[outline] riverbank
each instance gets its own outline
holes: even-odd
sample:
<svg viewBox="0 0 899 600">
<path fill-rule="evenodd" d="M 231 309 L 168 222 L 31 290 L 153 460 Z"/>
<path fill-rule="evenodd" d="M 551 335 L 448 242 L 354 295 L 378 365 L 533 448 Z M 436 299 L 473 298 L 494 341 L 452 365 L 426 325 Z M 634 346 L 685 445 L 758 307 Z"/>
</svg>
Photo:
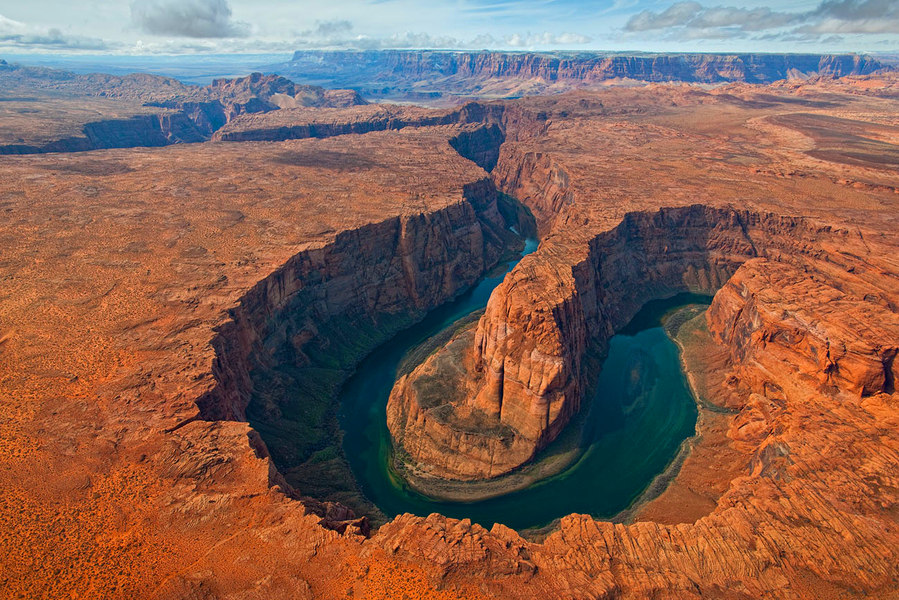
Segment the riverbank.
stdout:
<svg viewBox="0 0 899 600">
<path fill-rule="evenodd" d="M 684 440 L 671 462 L 649 485 L 633 504 L 613 517 L 610 521 L 626 523 L 632 522 L 642 509 L 665 492 L 676 478 L 696 445 L 702 438 L 711 404 L 703 398 L 697 384 L 697 377 L 706 370 L 704 363 L 695 360 L 712 341 L 706 325 L 705 306 L 687 305 L 663 319 L 663 326 L 667 334 L 678 347 L 681 368 L 697 407 L 697 417 L 694 435 Z"/>
<path fill-rule="evenodd" d="M 729 408 L 728 386 L 724 382 L 728 372 L 728 351 L 712 337 L 708 329 L 705 311 L 680 324 L 672 336 L 679 349 L 682 368 L 698 410 L 695 435 L 685 440 L 674 460 L 650 485 L 632 505 L 614 517 L 612 521 L 627 523 L 646 521 L 669 524 L 692 523 L 712 512 L 731 481 L 745 469 L 748 457 L 735 449 L 728 435 L 733 416 L 739 411 Z"/>
<path fill-rule="evenodd" d="M 683 440 L 695 435 L 696 401 L 690 393 L 679 359 L 679 349 L 662 327 L 662 319 L 683 313 L 683 304 L 701 303 L 693 312 L 704 311 L 709 297 L 684 294 L 647 304 L 621 333 L 610 340 L 608 355 L 591 354 L 587 368 L 598 375 L 590 378 L 594 387 L 586 393 L 582 410 L 561 436 L 539 454 L 537 460 L 501 479 L 475 482 L 423 481 L 404 465 L 404 457 L 394 455 L 389 433 L 381 445 L 384 451 L 381 478 L 389 482 L 389 489 L 379 485 L 379 506 L 395 506 L 393 510 L 421 514 L 436 512 L 469 519 L 488 527 L 497 521 L 520 530 L 533 530 L 569 513 L 582 513 L 609 519 L 634 503 L 635 499 L 677 458 Z M 468 328 L 450 324 L 451 336 L 435 332 L 442 344 L 424 342 L 421 347 L 406 350 L 417 359 L 401 361 L 407 370 L 437 349 L 466 334 Z M 606 363 L 605 373 L 598 367 Z"/>
</svg>

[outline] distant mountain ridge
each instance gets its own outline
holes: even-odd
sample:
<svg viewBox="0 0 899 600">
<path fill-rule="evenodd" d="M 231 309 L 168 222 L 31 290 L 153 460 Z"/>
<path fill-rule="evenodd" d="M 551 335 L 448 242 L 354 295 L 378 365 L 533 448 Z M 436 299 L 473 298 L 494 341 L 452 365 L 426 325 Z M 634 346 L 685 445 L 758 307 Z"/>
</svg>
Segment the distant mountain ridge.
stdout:
<svg viewBox="0 0 899 600">
<path fill-rule="evenodd" d="M 108 115 L 97 111 L 97 116 L 89 115 L 76 131 L 65 127 L 55 136 L 52 110 L 47 113 L 46 122 L 33 118 L 40 132 L 41 141 L 28 139 L 20 133 L 9 139 L 0 139 L 0 155 L 82 151 L 106 148 L 153 146 L 206 141 L 218 130 L 237 116 L 278 110 L 282 108 L 315 107 L 339 108 L 367 104 L 356 91 L 348 90 L 329 90 L 317 86 L 301 85 L 277 75 L 256 73 L 235 79 L 217 79 L 207 86 L 187 85 L 171 78 L 139 73 L 120 76 L 97 73 L 79 74 L 57 69 L 12 65 L 0 59 L 0 99 L 6 102 L 4 116 L 9 120 L 41 113 L 39 99 L 50 101 L 49 107 L 61 101 L 83 108 L 102 103 Z M 13 111 L 21 101 L 31 104 Z"/>
<path fill-rule="evenodd" d="M 350 87 L 370 96 L 425 98 L 445 95 L 491 97 L 512 97 L 526 94 L 559 92 L 578 87 L 586 87 L 617 79 L 651 82 L 723 83 L 728 82 L 764 83 L 790 78 L 839 77 L 868 74 L 885 66 L 870 56 L 851 54 L 649 54 L 466 52 L 427 50 L 384 50 L 380 51 L 297 51 L 290 62 L 267 68 L 299 81 L 332 87 Z"/>
<path fill-rule="evenodd" d="M 112 75 L 104 73 L 81 74 L 59 69 L 11 64 L 0 58 L 0 83 L 6 88 L 19 87 L 52 90 L 75 96 L 118 98 L 154 105 L 197 102 L 246 103 L 257 99 L 270 104 L 270 110 L 281 107 L 310 106 L 340 107 L 364 104 L 363 100 L 350 90 L 324 89 L 318 86 L 297 84 L 281 76 L 256 72 L 243 77 L 214 79 L 211 84 L 203 86 L 185 84 L 173 78 L 144 73 L 133 73 L 125 75 Z"/>
</svg>

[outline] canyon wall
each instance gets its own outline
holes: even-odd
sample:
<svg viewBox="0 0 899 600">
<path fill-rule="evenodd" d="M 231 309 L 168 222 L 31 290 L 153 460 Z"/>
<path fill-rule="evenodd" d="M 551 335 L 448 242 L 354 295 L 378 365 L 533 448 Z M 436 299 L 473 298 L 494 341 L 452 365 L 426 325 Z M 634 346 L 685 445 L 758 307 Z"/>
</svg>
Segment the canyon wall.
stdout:
<svg viewBox="0 0 899 600">
<path fill-rule="evenodd" d="M 356 514 L 381 519 L 378 509 L 360 494 L 342 450 L 335 398 L 359 361 L 388 339 L 471 286 L 497 261 L 514 237 L 498 208 L 499 196 L 487 178 L 464 186 L 464 199 L 432 212 L 408 214 L 339 233 L 331 243 L 301 251 L 244 295 L 212 342 L 216 356 L 211 368 L 217 385 L 197 400 L 198 414 L 190 419 L 247 421 L 259 435 L 264 456 L 270 456 L 277 469 L 272 482 L 282 484 L 328 527 L 341 530 L 350 525 L 367 531 L 367 522 L 358 522 Z"/>
<path fill-rule="evenodd" d="M 23 144 L 0 145 L 0 154 L 28 154 L 54 152 L 73 152 L 113 148 L 154 147 L 180 143 L 195 143 L 210 140 L 215 132 L 237 116 L 278 110 L 278 107 L 258 99 L 242 103 L 224 103 L 218 100 L 206 102 L 165 102 L 153 104 L 163 110 L 158 114 L 138 115 L 123 119 L 109 119 L 87 123 L 83 127 L 83 136 L 69 137 L 39 145 Z M 346 133 L 355 133 L 363 131 L 341 130 L 321 135 L 294 135 L 276 139 L 291 139 L 299 137 L 324 137 Z M 380 130 L 376 127 L 366 131 Z"/>
<path fill-rule="evenodd" d="M 745 262 L 760 256 L 801 279 L 812 268 L 839 288 L 852 272 L 871 272 L 856 257 L 835 250 L 850 234 L 801 219 L 696 205 L 627 215 L 618 226 L 593 238 L 569 271 L 551 267 L 554 238 L 547 240 L 537 254 L 526 257 L 496 290 L 474 332 L 470 353 L 450 362 L 439 351 L 396 385 L 388 410 L 392 433 L 412 459 L 416 472 L 425 476 L 465 480 L 495 477 L 522 464 L 557 436 L 579 408 L 585 382 L 580 363 L 589 344 L 602 349 L 614 332 L 626 324 L 645 302 L 683 291 L 713 293 L 725 285 Z M 825 380 L 863 394 L 888 389 L 893 382 L 892 363 L 896 347 L 883 340 L 864 346 L 840 344 L 841 337 L 820 332 L 806 335 L 810 354 L 817 353 L 808 369 L 823 369 Z M 798 352 L 790 335 L 759 324 L 776 320 L 774 307 L 763 315 L 752 301 L 746 311 L 728 311 L 737 315 L 734 326 L 717 328 L 718 335 L 734 347 L 743 347 L 734 337 L 753 338 L 746 347 L 765 347 L 757 340 L 777 340 Z M 455 403 L 430 397 L 418 380 L 433 379 L 438 370 L 465 369 L 469 383 Z M 714 322 L 724 303 L 733 305 L 748 296 L 736 278 L 728 284 L 710 314 Z M 442 392 L 450 400 L 455 394 Z"/>
<path fill-rule="evenodd" d="M 897 324 L 896 307 L 890 301 L 895 283 L 849 261 L 833 264 L 840 255 L 823 258 L 812 273 L 815 285 L 812 291 L 807 271 L 801 272 L 782 263 L 764 259 L 752 260 L 743 265 L 716 295 L 707 315 L 712 333 L 730 350 L 732 361 L 739 365 L 754 363 L 782 368 L 789 364 L 792 377 L 806 379 L 810 388 L 832 393 L 840 390 L 861 398 L 881 393 L 894 394 L 899 367 L 895 360 L 899 347 L 894 331 Z M 842 270 L 839 278 L 828 277 L 826 270 Z M 784 306 L 799 307 L 785 312 Z"/>
<path fill-rule="evenodd" d="M 194 143 L 209 140 L 215 131 L 237 115 L 249 112 L 258 112 L 278 109 L 259 102 L 249 102 L 244 105 L 228 105 L 216 100 L 211 102 L 163 103 L 155 104 L 161 109 L 158 114 L 136 115 L 128 118 L 103 120 L 86 123 L 82 129 L 82 136 L 72 136 L 40 144 L 10 144 L 0 145 L 0 154 L 30 154 L 56 152 L 76 152 L 111 148 L 156 147 L 179 143 Z"/>
<path fill-rule="evenodd" d="M 569 175 L 549 154 L 522 150 L 517 145 L 508 145 L 500 148 L 500 157 L 492 176 L 498 188 L 508 194 L 517 198 L 534 212 L 540 236 L 544 236 L 550 231 L 555 220 L 574 199 L 570 184 Z"/>
<path fill-rule="evenodd" d="M 83 125 L 83 136 L 66 137 L 39 145 L 27 144 L 9 144 L 0 146 L 0 154 L 29 154 L 59 152 L 77 152 L 111 148 L 150 147 L 163 146 L 176 143 L 188 143 L 205 141 L 209 137 L 205 127 L 183 112 L 165 112 L 154 115 L 141 115 L 123 119 L 113 119 L 93 122 Z"/>
<path fill-rule="evenodd" d="M 323 368 L 343 372 L 344 378 L 357 361 L 380 342 L 470 286 L 495 263 L 505 246 L 506 226 L 496 206 L 496 191 L 487 179 L 465 186 L 464 200 L 433 213 L 407 215 L 338 234 L 332 243 L 299 253 L 244 296 L 214 340 L 216 358 L 213 370 L 218 386 L 198 401 L 201 418 L 212 420 L 245 420 L 253 386 L 251 372 L 285 362 L 312 373 Z M 266 409 L 277 412 L 277 401 Z"/>
<path fill-rule="evenodd" d="M 471 102 L 453 110 L 444 111 L 388 106 L 373 106 L 354 111 L 350 110 L 333 113 L 284 111 L 262 117 L 255 114 L 250 118 L 237 119 L 214 135 L 213 140 L 237 142 L 256 141 L 281 141 L 291 139 L 322 138 L 350 134 L 362 134 L 377 131 L 398 130 L 410 127 L 468 125 L 486 129 L 474 138 L 454 142 L 454 146 L 464 157 L 473 159 L 464 153 L 467 148 L 478 151 L 487 144 L 490 148 L 489 153 L 480 160 L 473 160 L 482 167 L 495 165 L 504 135 L 501 125 L 505 109 L 502 105 Z M 459 135 L 468 136 L 474 135 L 469 131 Z"/>
</svg>

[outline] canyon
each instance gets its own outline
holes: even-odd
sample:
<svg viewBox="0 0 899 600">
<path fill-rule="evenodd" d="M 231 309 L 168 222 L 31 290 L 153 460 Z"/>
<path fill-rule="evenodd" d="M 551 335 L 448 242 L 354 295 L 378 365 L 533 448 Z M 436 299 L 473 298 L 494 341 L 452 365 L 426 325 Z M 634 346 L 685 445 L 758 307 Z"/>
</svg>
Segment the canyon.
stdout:
<svg viewBox="0 0 899 600">
<path fill-rule="evenodd" d="M 557 297 L 549 298 L 545 287 L 552 274 L 524 272 L 503 282 L 469 337 L 468 348 L 458 349 L 454 340 L 397 382 L 388 407 L 388 423 L 395 438 L 412 458 L 418 475 L 442 479 L 483 479 L 505 474 L 523 465 L 558 435 L 578 409 L 587 382 L 579 369 L 589 344 L 604 348 L 612 334 L 624 326 L 645 302 L 684 292 L 714 295 L 726 281 L 733 297 L 732 276 L 747 260 L 763 260 L 767 272 L 777 272 L 789 282 L 792 269 L 819 275 L 818 284 L 841 290 L 851 289 L 851 282 L 868 273 L 859 289 L 866 289 L 879 300 L 892 297 L 896 290 L 878 281 L 862 263 L 857 263 L 845 231 L 832 235 L 829 229 L 771 215 L 695 206 L 654 213 L 627 213 L 619 226 L 590 240 L 587 254 L 571 267 L 571 279 L 556 279 Z M 820 322 L 814 334 L 798 334 L 808 345 L 805 373 L 817 373 L 836 388 L 864 396 L 892 391 L 894 357 L 898 347 L 887 331 L 864 331 L 867 335 L 852 342 Z M 712 330 L 735 348 L 758 348 L 761 344 L 751 337 L 765 321 L 731 298 L 738 309 L 724 311 L 716 301 L 710 317 Z M 865 310 L 875 324 L 895 322 L 890 309 L 875 302 Z M 765 335 L 788 347 L 800 342 L 774 323 Z M 728 312 L 728 319 L 740 318 L 743 338 L 739 343 L 725 338 L 739 325 L 715 322 Z M 849 275 L 817 263 L 839 264 Z M 841 247 L 839 254 L 827 254 L 827 247 Z M 810 261 L 805 255 L 811 247 L 816 248 Z M 755 295 L 741 289 L 740 298 Z M 866 254 L 859 243 L 858 255 Z"/>
<path fill-rule="evenodd" d="M 704 87 L 655 84 L 470 104 L 459 108 L 296 106 L 236 114 L 198 143 L 2 156 L 0 294 L 0 488 L 0 587 L 8 597 L 437 598 L 760 598 L 895 597 L 899 575 L 899 406 L 895 386 L 899 345 L 899 247 L 895 156 L 899 131 L 895 72 Z M 423 473 L 471 480 L 508 471 L 537 454 L 578 412 L 585 383 L 584 353 L 605 343 L 648 301 L 688 289 L 715 295 L 682 357 L 697 395 L 697 433 L 667 485 L 614 521 L 573 513 L 536 532 L 433 515 L 383 515 L 358 492 L 341 444 L 334 395 L 361 359 L 406 326 L 464 291 L 521 244 L 510 228 L 540 235 L 540 247 L 519 262 L 492 293 L 484 314 L 399 380 L 386 418 Z M 462 365 L 465 390 L 451 419 L 434 418 L 415 384 L 443 364 Z M 498 421 L 515 434 L 502 452 L 477 426 Z M 233 84 L 222 81 L 207 92 L 221 102 Z M 21 132 L 36 123 L 24 114 Z"/>
</svg>

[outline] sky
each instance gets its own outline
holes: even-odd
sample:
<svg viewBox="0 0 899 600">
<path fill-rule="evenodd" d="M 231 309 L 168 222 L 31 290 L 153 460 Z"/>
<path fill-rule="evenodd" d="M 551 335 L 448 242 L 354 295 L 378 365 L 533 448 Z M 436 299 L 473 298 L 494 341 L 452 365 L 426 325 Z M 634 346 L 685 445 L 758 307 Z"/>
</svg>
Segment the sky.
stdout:
<svg viewBox="0 0 899 600">
<path fill-rule="evenodd" d="M 899 0 L 750 0 L 745 2 L 694 0 L 397 0 L 329 0 L 325 1 L 253 0 L 0 0 L 0 55 L 29 53 L 150 55 L 163 54 L 277 53 L 310 48 L 434 48 L 457 49 L 745 52 L 899 52 Z"/>
</svg>

